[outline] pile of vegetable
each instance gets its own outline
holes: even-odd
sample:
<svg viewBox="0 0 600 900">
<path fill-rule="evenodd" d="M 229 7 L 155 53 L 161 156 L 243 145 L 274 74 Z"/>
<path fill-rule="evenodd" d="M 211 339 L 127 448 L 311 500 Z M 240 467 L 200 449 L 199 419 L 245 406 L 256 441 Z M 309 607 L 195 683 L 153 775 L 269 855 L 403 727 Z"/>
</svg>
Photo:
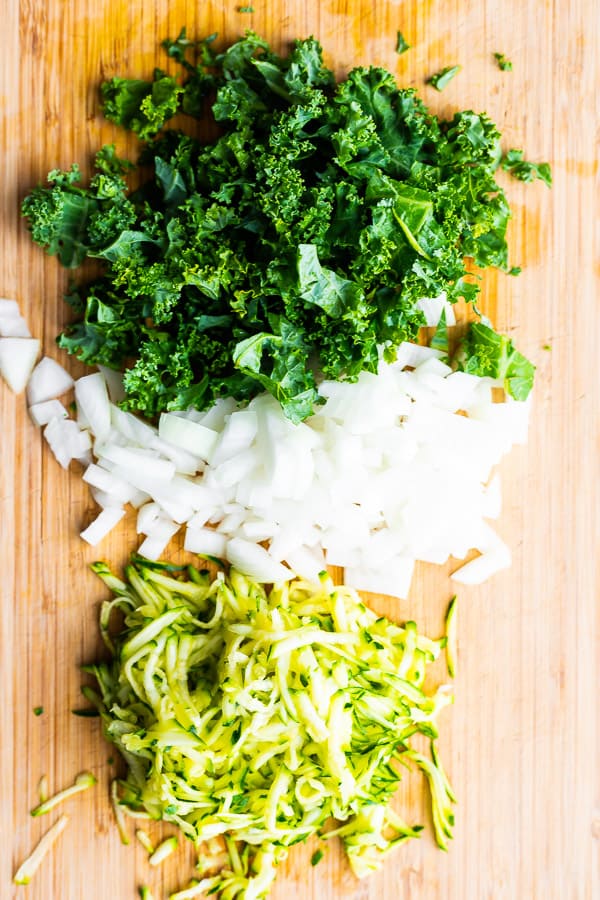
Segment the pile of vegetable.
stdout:
<svg viewBox="0 0 600 900">
<path fill-rule="evenodd" d="M 421 769 L 430 785 L 435 836 L 442 849 L 451 835 L 453 794 L 435 749 L 437 715 L 452 698 L 444 687 L 429 697 L 422 689 L 427 667 L 438 655 L 445 640 L 433 641 L 418 634 L 414 622 L 399 626 L 367 609 L 353 590 L 335 586 L 324 572 L 319 584 L 295 581 L 266 590 L 234 570 L 215 578 L 190 566 L 186 571 L 137 559 L 126 568 L 126 582 L 119 579 L 101 562 L 92 567 L 115 594 L 102 605 L 101 629 L 113 659 L 86 668 L 97 680 L 100 694 L 85 690 L 102 714 L 105 732 L 125 758 L 129 770 L 119 786 L 120 808 L 176 824 L 199 847 L 224 835 L 230 860 L 224 870 L 191 886 L 198 891 L 256 899 L 266 897 L 280 861 L 292 845 L 314 835 L 341 838 L 353 870 L 360 878 L 379 867 L 391 848 L 419 834 L 420 826 L 408 826 L 389 805 L 405 767 Z M 415 734 L 431 741 L 431 758 L 410 746 Z M 111 614 L 118 608 L 125 618 L 116 633 L 110 631 Z M 210 869 L 210 859 L 204 859 L 200 868 Z"/>
<path fill-rule="evenodd" d="M 130 193 L 126 176 L 131 164 L 117 158 L 113 145 L 101 148 L 89 186 L 81 187 L 79 167 L 49 173 L 50 186 L 35 188 L 22 204 L 34 240 L 72 269 L 91 257 L 103 263 L 103 275 L 71 292 L 67 298 L 80 318 L 60 336 L 60 345 L 83 360 L 125 370 L 123 407 L 153 417 L 164 410 L 204 409 L 222 395 L 245 401 L 264 389 L 273 394 L 294 423 L 305 419 L 319 401 L 318 380 L 354 379 L 362 371 L 376 372 L 382 347 L 389 362 L 401 342 L 415 339 L 425 318 L 418 301 L 444 294 L 449 302 L 476 300 L 479 285 L 467 275 L 466 256 L 479 267 L 494 266 L 509 272 L 505 231 L 511 210 L 494 174 L 503 161 L 498 129 L 486 115 L 464 110 L 448 121 L 436 119 L 412 89 L 399 89 L 392 74 L 380 68 L 355 68 L 340 85 L 322 62 L 320 45 L 312 38 L 296 41 L 289 55 L 278 56 L 252 31 L 223 52 L 213 51 L 213 37 L 194 43 L 183 34 L 164 45 L 183 70 L 179 80 L 157 69 L 151 81 L 114 78 L 102 86 L 106 118 L 137 133 L 145 143 L 140 159 L 142 186 Z M 220 135 L 209 144 L 188 133 L 163 127 L 177 112 L 206 123 L 211 113 Z M 533 367 L 520 356 L 524 378 L 517 396 L 521 400 L 531 386 Z"/>
<path fill-rule="evenodd" d="M 156 69 L 151 80 L 113 78 L 101 87 L 107 119 L 136 133 L 143 143 L 138 169 L 107 145 L 96 154 L 94 175 L 85 187 L 78 166 L 55 171 L 22 202 L 33 239 L 70 270 L 97 259 L 101 275 L 69 291 L 76 319 L 59 337 L 59 345 L 99 370 L 76 381 L 56 362 L 43 356 L 13 300 L 0 300 L 0 373 L 17 393 L 27 388 L 29 411 L 62 466 L 78 461 L 101 511 L 81 536 L 95 545 L 123 518 L 127 504 L 138 508 L 137 531 L 147 536 L 122 581 L 101 562 L 93 567 L 115 595 L 102 605 L 101 631 L 112 658 L 88 667 L 99 689 L 83 688 L 128 767 L 112 793 L 120 831 L 124 814 L 175 823 L 199 848 L 198 878 L 172 897 L 181 900 L 207 893 L 256 900 L 265 898 L 289 847 L 312 836 L 341 838 L 353 871 L 361 877 L 376 869 L 395 846 L 420 834 L 390 807 L 404 767 L 422 770 L 430 786 L 435 839 L 443 850 L 452 834 L 454 795 L 435 749 L 437 713 L 452 699 L 445 686 L 430 695 L 423 691 L 426 669 L 445 645 L 451 675 L 456 657 L 455 603 L 449 607 L 447 638 L 435 642 L 418 634 L 413 621 L 400 627 L 368 610 L 351 587 L 335 587 L 323 568 L 340 564 L 355 588 L 406 597 L 415 560 L 443 562 L 474 547 L 482 554 L 453 574 L 463 583 L 477 583 L 510 563 L 510 552 L 486 522 L 500 512 L 500 487 L 492 468 L 513 444 L 525 441 L 534 366 L 485 319 L 463 328 L 458 341 L 449 332 L 459 298 L 476 308 L 478 271 L 490 265 L 511 274 L 505 236 L 511 209 L 495 175 L 500 167 L 522 180 L 552 182 L 548 165 L 528 163 L 519 149 L 502 154 L 498 129 L 486 114 L 464 111 L 442 121 L 384 68 L 356 68 L 338 85 L 314 39 L 300 40 L 282 57 L 253 32 L 219 53 L 213 36 L 194 43 L 183 32 L 164 49 L 180 67 L 179 78 Z M 233 566 L 227 576 L 154 562 L 183 525 L 186 551 L 223 558 Z M 25 885 L 67 823 L 60 818 L 14 877 Z M 49 800 L 44 789 L 36 816 L 96 782 L 88 772 Z M 152 866 L 160 863 L 178 844 L 173 836 L 154 848 L 148 834 L 137 829 Z M 453 65 L 429 79 L 439 91 L 460 68 Z M 75 387 L 76 419 L 58 399 Z M 422 346 L 422 325 L 437 326 L 430 347 Z M 165 127 L 175 115 L 186 131 Z M 398 32 L 398 53 L 409 48 Z"/>
<path fill-rule="evenodd" d="M 363 371 L 354 383 L 321 382 L 318 395 L 324 401 L 304 423 L 292 424 L 274 398 L 265 391 L 242 407 L 230 398 L 218 401 L 210 410 L 161 413 L 158 428 L 115 405 L 123 394 L 121 380 L 111 369 L 84 376 L 74 383 L 77 417 L 72 419 L 58 397 L 74 384 L 59 364 L 45 356 L 33 371 L 27 389 L 31 419 L 44 428 L 44 436 L 60 464 L 67 467 L 73 458 L 85 467 L 82 476 L 102 510 L 80 535 L 95 546 L 122 520 L 128 504 L 137 508 L 137 532 L 146 536 L 138 552 L 156 561 L 181 527 L 185 529 L 184 549 L 198 554 L 223 558 L 259 582 L 282 581 L 296 574 L 314 580 L 326 565 L 343 566 L 345 582 L 358 589 L 407 597 L 415 561 L 445 563 L 450 555 L 460 560 L 473 548 L 482 555 L 455 570 L 452 577 L 464 583 L 479 583 L 510 564 L 511 552 L 489 524 L 501 510 L 500 476 L 493 468 L 513 445 L 526 441 L 530 402 L 495 403 L 493 395 L 507 380 L 512 354 L 509 341 L 480 324 L 473 327 L 482 348 L 496 347 L 497 378 L 453 370 L 441 346 L 444 329 L 436 328 L 436 348 L 402 343 L 395 363 L 380 362 L 377 375 Z"/>
</svg>

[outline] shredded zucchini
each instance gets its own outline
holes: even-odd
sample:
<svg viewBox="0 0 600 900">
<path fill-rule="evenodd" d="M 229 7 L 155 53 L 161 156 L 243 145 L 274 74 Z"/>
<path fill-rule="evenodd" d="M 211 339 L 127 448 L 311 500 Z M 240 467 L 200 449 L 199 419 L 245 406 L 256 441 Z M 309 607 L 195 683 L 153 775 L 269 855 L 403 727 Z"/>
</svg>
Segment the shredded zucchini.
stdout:
<svg viewBox="0 0 600 900">
<path fill-rule="evenodd" d="M 171 836 L 160 843 L 156 849 L 151 854 L 148 861 L 151 866 L 158 866 L 169 856 L 174 852 L 178 845 L 177 837 Z"/>
<path fill-rule="evenodd" d="M 356 592 L 346 587 L 336 587 L 325 573 L 319 585 L 297 580 L 267 591 L 234 570 L 211 581 L 208 575 L 190 567 L 187 581 L 138 560 L 127 567 L 128 585 L 116 579 L 102 563 L 93 567 L 119 598 L 124 620 L 121 631 L 109 635 L 114 659 L 85 668 L 99 681 L 98 705 L 106 735 L 123 754 L 129 770 L 114 798 L 117 808 L 177 824 L 199 849 L 220 835 L 226 840 L 228 862 L 219 874 L 190 885 L 174 897 L 194 897 L 201 888 L 217 896 L 254 900 L 267 897 L 279 863 L 292 845 L 320 833 L 331 817 L 342 823 L 335 833 L 341 836 L 355 875 L 361 877 L 378 868 L 394 846 L 420 834 L 421 826 L 408 826 L 389 806 L 404 767 L 422 769 L 430 783 L 436 839 L 443 848 L 451 831 L 453 794 L 435 751 L 437 713 L 453 698 L 444 688 L 429 696 L 422 691 L 427 665 L 437 657 L 444 643 L 420 636 L 413 622 L 401 627 L 367 609 Z M 430 761 L 410 747 L 417 732 L 431 739 L 434 754 Z M 104 605 L 102 628 L 107 636 L 110 623 Z"/>
<path fill-rule="evenodd" d="M 84 772 L 77 776 L 73 785 L 59 792 L 52 797 L 43 801 L 31 811 L 31 815 L 35 817 L 46 814 L 66 799 L 75 794 L 83 791 L 97 784 L 95 776 L 88 772 Z"/>
<path fill-rule="evenodd" d="M 58 838 L 69 822 L 68 816 L 62 815 L 43 836 L 29 857 L 23 862 L 13 877 L 13 883 L 17 885 L 28 885 L 31 879 Z"/>
<path fill-rule="evenodd" d="M 47 775 L 41 775 L 38 785 L 38 792 L 39 796 L 40 804 L 44 804 L 48 800 L 49 796 L 49 792 L 48 781 Z"/>
<path fill-rule="evenodd" d="M 142 829 L 136 829 L 135 835 L 138 841 L 150 856 L 155 853 L 155 848 L 152 842 L 150 837 L 146 831 Z"/>
<path fill-rule="evenodd" d="M 454 678 L 456 673 L 457 655 L 457 633 L 456 610 L 456 595 L 451 599 L 446 616 L 446 643 L 445 648 L 447 669 L 450 677 Z"/>
</svg>

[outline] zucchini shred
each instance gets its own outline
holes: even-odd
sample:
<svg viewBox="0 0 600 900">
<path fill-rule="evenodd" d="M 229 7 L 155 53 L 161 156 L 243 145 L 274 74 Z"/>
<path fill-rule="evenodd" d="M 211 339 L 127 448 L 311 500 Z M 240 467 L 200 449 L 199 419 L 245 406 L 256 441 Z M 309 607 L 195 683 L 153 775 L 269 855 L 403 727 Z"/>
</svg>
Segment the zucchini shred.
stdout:
<svg viewBox="0 0 600 900">
<path fill-rule="evenodd" d="M 400 626 L 366 608 L 355 590 L 334 584 L 325 571 L 317 585 L 298 579 L 266 589 L 233 569 L 214 577 L 192 566 L 180 569 L 135 558 L 126 568 L 123 582 L 101 561 L 91 566 L 116 596 L 101 605 L 101 632 L 113 658 L 83 668 L 98 682 L 98 692 L 87 690 L 102 718 L 106 737 L 119 749 L 127 765 L 127 776 L 119 781 L 118 808 L 127 813 L 176 824 L 198 849 L 224 839 L 228 861 L 220 873 L 201 880 L 202 887 L 211 895 L 252 900 L 266 897 L 288 848 L 315 835 L 325 838 L 340 836 L 354 874 L 361 878 L 378 868 L 393 847 L 419 834 L 423 826 L 408 826 L 389 805 L 405 767 L 421 769 L 429 783 L 435 838 L 443 850 L 452 834 L 454 796 L 436 750 L 438 712 L 453 699 L 445 685 L 429 696 L 422 691 L 427 665 L 437 658 L 444 643 L 419 635 L 414 621 Z M 410 744 L 416 734 L 431 741 L 431 757 L 425 756 Z M 109 627 L 116 608 L 124 617 L 117 630 Z"/>
</svg>

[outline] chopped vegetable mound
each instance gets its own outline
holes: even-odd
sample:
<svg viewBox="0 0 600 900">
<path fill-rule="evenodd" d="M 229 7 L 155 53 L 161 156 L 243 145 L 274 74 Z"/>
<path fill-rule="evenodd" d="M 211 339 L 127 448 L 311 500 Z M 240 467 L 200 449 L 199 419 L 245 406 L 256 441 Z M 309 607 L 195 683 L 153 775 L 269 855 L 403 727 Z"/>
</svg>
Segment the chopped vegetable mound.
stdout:
<svg viewBox="0 0 600 900">
<path fill-rule="evenodd" d="M 341 836 L 353 870 L 359 878 L 378 868 L 391 848 L 419 834 L 422 826 L 408 826 L 389 805 L 405 767 L 422 769 L 431 787 L 436 840 L 443 849 L 451 835 L 453 794 L 435 751 L 437 714 L 452 699 L 443 687 L 429 697 L 422 689 L 427 665 L 437 657 L 443 643 L 418 635 L 414 622 L 399 626 L 367 609 L 353 589 L 335 586 L 325 572 L 317 585 L 298 580 L 266 590 L 233 570 L 214 579 L 189 566 L 189 581 L 168 573 L 168 566 L 137 559 L 126 570 L 128 583 L 118 580 L 102 562 L 93 567 L 115 594 L 101 612 L 102 631 L 113 654 L 112 660 L 87 667 L 99 683 L 98 705 L 108 739 L 118 747 L 128 764 L 128 774 L 120 784 L 120 806 L 177 824 L 197 845 L 223 835 L 229 852 L 229 867 L 201 883 L 212 892 L 247 898 L 265 898 L 287 848 L 315 834 Z M 123 628 L 115 637 L 108 634 L 109 613 L 117 606 L 125 616 Z M 410 746 L 415 733 L 431 739 L 432 757 L 425 757 Z M 337 831 L 322 832 L 331 816 L 341 823 Z"/>
<path fill-rule="evenodd" d="M 362 370 L 376 372 L 381 345 L 391 361 L 401 341 L 414 340 L 424 320 L 416 302 L 445 293 L 450 302 L 475 300 L 479 287 L 465 279 L 467 256 L 479 266 L 508 270 L 506 231 L 511 209 L 495 175 L 502 157 L 499 131 L 486 114 L 462 110 L 448 120 L 437 119 L 412 89 L 399 88 L 392 73 L 378 67 L 357 67 L 338 85 L 314 37 L 296 41 L 286 55 L 278 55 L 253 31 L 221 52 L 214 49 L 215 35 L 197 42 L 182 34 L 164 44 L 168 56 L 182 67 L 178 78 L 156 69 L 151 80 L 113 78 L 102 86 L 105 117 L 143 139 L 141 188 L 131 193 L 126 178 L 130 164 L 117 158 L 113 145 L 101 148 L 89 186 L 82 185 L 79 167 L 49 173 L 47 186 L 34 188 L 21 206 L 35 241 L 71 269 L 92 258 L 101 262 L 104 274 L 67 296 L 78 317 L 59 338 L 60 345 L 86 363 L 126 369 L 124 407 L 153 417 L 166 410 L 205 409 L 220 395 L 246 400 L 263 390 L 271 391 L 293 422 L 304 420 L 318 402 L 317 379 L 354 380 Z M 196 119 L 220 130 L 210 143 L 166 126 L 175 113 L 190 116 L 190 132 L 197 133 Z M 431 78 L 440 91 L 460 68 L 454 65 Z M 514 173 L 530 178 L 522 163 Z M 406 48 L 398 34 L 398 53 Z"/>
</svg>

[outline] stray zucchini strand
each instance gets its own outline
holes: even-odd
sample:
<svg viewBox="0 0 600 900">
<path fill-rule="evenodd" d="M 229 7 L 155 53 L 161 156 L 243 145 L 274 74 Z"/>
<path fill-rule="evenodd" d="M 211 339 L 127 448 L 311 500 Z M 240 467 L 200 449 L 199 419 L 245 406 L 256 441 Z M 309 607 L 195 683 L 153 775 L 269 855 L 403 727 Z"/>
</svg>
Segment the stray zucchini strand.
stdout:
<svg viewBox="0 0 600 900">
<path fill-rule="evenodd" d="M 456 594 L 451 600 L 447 611 L 445 623 L 446 637 L 445 653 L 446 655 L 446 662 L 449 675 L 453 678 L 455 677 L 458 651 L 457 644 L 456 596 Z"/>
<path fill-rule="evenodd" d="M 62 815 L 57 821 L 43 836 L 31 854 L 22 864 L 14 875 L 13 882 L 18 885 L 27 885 L 58 838 L 67 825 L 69 820 L 68 816 Z"/>
<path fill-rule="evenodd" d="M 72 786 L 59 792 L 52 797 L 44 801 L 30 812 L 34 818 L 49 812 L 66 799 L 75 794 L 94 786 L 97 782 L 96 778 L 89 772 L 84 772 L 77 776 Z"/>
</svg>

